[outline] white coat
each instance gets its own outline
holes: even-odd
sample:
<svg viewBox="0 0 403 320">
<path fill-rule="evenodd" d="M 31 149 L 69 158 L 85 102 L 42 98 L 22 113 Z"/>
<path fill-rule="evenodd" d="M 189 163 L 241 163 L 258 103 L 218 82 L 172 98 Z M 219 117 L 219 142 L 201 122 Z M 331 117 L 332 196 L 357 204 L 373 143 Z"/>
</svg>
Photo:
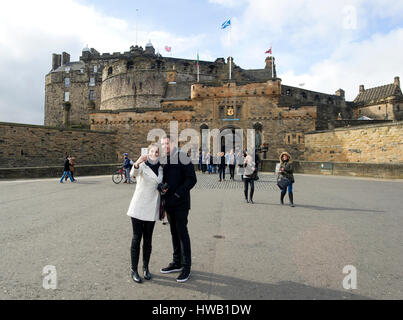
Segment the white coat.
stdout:
<svg viewBox="0 0 403 320">
<path fill-rule="evenodd" d="M 136 188 L 128 209 L 127 215 L 134 218 L 145 221 L 157 221 L 159 218 L 160 198 L 160 194 L 157 188 L 159 183 L 161 183 L 163 178 L 163 171 L 161 166 L 159 167 L 158 176 L 157 176 L 152 169 L 143 162 L 140 164 L 138 170 L 133 166 L 130 173 L 131 177 L 136 177 Z"/>
</svg>

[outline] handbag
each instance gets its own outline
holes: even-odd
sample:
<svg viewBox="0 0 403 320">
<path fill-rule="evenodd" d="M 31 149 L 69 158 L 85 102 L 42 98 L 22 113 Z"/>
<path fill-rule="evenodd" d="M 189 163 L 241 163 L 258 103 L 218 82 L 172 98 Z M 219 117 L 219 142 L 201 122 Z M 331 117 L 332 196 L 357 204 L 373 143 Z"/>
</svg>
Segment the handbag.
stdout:
<svg viewBox="0 0 403 320">
<path fill-rule="evenodd" d="M 288 178 L 284 177 L 278 177 L 277 182 L 278 187 L 282 190 L 283 190 L 288 187 L 288 186 L 291 182 Z"/>
</svg>

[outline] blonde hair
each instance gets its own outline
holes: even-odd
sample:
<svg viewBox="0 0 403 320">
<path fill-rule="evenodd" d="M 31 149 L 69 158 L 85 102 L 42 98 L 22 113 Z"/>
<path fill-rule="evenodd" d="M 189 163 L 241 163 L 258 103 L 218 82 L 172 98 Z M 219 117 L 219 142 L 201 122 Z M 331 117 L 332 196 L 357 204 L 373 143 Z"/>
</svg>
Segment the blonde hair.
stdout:
<svg viewBox="0 0 403 320">
<path fill-rule="evenodd" d="M 147 149 L 149 153 L 149 151 L 153 148 L 156 147 L 158 149 L 158 153 L 160 151 L 160 147 L 159 144 L 155 143 L 153 143 L 149 145 Z"/>
</svg>

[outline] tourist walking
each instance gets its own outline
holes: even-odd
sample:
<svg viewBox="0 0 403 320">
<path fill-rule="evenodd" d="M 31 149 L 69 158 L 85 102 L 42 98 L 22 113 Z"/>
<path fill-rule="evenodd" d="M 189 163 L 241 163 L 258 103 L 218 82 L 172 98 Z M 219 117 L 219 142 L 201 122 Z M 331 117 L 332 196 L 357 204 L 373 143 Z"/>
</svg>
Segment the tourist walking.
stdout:
<svg viewBox="0 0 403 320">
<path fill-rule="evenodd" d="M 293 173 L 294 171 L 294 167 L 290 153 L 284 152 L 280 154 L 280 161 L 279 178 L 285 180 L 285 186 L 281 191 L 280 202 L 282 206 L 284 203 L 284 198 L 288 190 L 289 199 L 291 207 L 294 207 L 293 194 L 293 186 L 294 182 L 295 182 Z"/>
<path fill-rule="evenodd" d="M 130 172 L 130 171 L 132 167 L 132 162 L 129 158 L 128 153 L 124 153 L 124 158 L 123 169 L 124 169 L 126 174 L 125 175 L 125 179 L 124 183 L 131 183 Z"/>
<path fill-rule="evenodd" d="M 229 168 L 230 178 L 230 179 L 234 180 L 235 172 L 236 161 L 236 157 L 232 148 L 229 153 L 226 156 L 227 164 Z"/>
<path fill-rule="evenodd" d="M 69 167 L 71 175 L 73 179 L 74 180 L 75 180 L 74 175 L 76 162 L 75 161 L 75 157 L 70 157 L 69 162 L 70 163 Z M 68 175 L 65 176 L 65 181 L 67 181 L 68 177 Z"/>
<path fill-rule="evenodd" d="M 206 158 L 207 164 L 207 168 L 208 174 L 211 174 L 212 172 L 212 160 L 213 158 L 210 152 L 208 152 Z"/>
<path fill-rule="evenodd" d="M 169 136 L 165 136 L 161 141 L 163 151 L 167 158 L 167 163 L 163 167 L 163 182 L 168 186 L 162 191 L 165 193 L 162 197 L 164 202 L 171 233 L 173 249 L 173 260 L 168 266 L 161 269 L 161 273 L 181 272 L 177 278 L 177 282 L 184 282 L 188 280 L 191 270 L 191 248 L 190 239 L 187 226 L 190 207 L 190 191 L 197 182 L 194 166 L 190 160 L 176 148 L 176 142 Z"/>
<path fill-rule="evenodd" d="M 163 181 L 163 170 L 159 160 L 159 148 L 157 144 L 151 144 L 148 148 L 148 154 L 140 156 L 138 160 L 134 163 L 130 173 L 131 177 L 136 177 L 137 185 L 128 209 L 127 215 L 131 217 L 133 236 L 131 244 L 131 276 L 133 280 L 138 283 L 143 282 L 138 272 L 138 266 L 140 251 L 140 243 L 143 238 L 143 273 L 144 279 L 151 280 L 151 274 L 149 270 L 149 264 L 152 248 L 152 238 L 155 222 L 159 219 L 160 201 L 160 193 L 158 189 L 159 184 Z"/>
<path fill-rule="evenodd" d="M 225 174 L 226 164 L 224 152 L 222 152 L 218 154 L 219 160 L 218 166 L 219 176 L 219 181 L 221 182 L 223 179 L 225 182 Z"/>
<path fill-rule="evenodd" d="M 202 162 L 201 167 L 203 175 L 207 170 L 207 159 L 208 159 L 205 151 L 203 151 L 202 156 Z"/>
<path fill-rule="evenodd" d="M 256 170 L 256 165 L 251 155 L 249 155 L 246 151 L 243 153 L 244 161 L 243 165 L 244 167 L 243 181 L 244 183 L 244 194 L 246 203 L 250 203 L 249 202 L 253 204 L 254 186 L 254 182 L 256 175 L 257 171 Z M 249 200 L 248 197 L 248 188 L 250 184 L 250 189 Z"/>
<path fill-rule="evenodd" d="M 71 182 L 75 182 L 76 181 L 72 176 L 70 170 L 70 155 L 67 155 L 64 161 L 64 169 L 63 174 L 60 180 L 60 183 L 63 183 L 63 179 L 67 176 L 69 177 Z"/>
</svg>

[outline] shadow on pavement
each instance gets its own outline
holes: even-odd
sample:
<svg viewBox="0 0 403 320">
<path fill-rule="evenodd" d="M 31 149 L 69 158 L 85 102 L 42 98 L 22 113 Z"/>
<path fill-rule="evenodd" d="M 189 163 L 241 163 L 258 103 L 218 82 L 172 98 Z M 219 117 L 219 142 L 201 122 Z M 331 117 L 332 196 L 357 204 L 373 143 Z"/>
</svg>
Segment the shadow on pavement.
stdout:
<svg viewBox="0 0 403 320">
<path fill-rule="evenodd" d="M 168 286 L 174 288 L 184 288 L 197 291 L 208 296 L 218 297 L 229 300 L 233 299 L 250 300 L 273 300 L 271 299 L 301 300 L 305 299 L 310 300 L 337 300 L 341 299 L 358 300 L 367 300 L 372 298 L 346 292 L 323 288 L 314 287 L 290 281 L 284 281 L 274 284 L 263 283 L 227 276 L 192 270 L 191 278 L 184 284 L 177 283 L 174 277 L 154 274 L 152 282 L 159 285 Z M 176 299 L 175 295 L 173 290 L 172 298 Z"/>
<path fill-rule="evenodd" d="M 292 210 L 296 210 L 299 208 L 304 208 L 313 210 L 324 211 L 346 211 L 362 213 L 368 212 L 369 213 L 385 213 L 385 211 L 366 209 L 351 208 L 335 207 L 329 207 L 321 206 L 307 205 L 295 203 L 295 208 Z M 273 203 L 257 202 L 255 201 L 253 205 L 263 205 L 267 206 L 284 207 L 288 207 L 289 203 L 285 201 L 284 205 Z"/>
</svg>

